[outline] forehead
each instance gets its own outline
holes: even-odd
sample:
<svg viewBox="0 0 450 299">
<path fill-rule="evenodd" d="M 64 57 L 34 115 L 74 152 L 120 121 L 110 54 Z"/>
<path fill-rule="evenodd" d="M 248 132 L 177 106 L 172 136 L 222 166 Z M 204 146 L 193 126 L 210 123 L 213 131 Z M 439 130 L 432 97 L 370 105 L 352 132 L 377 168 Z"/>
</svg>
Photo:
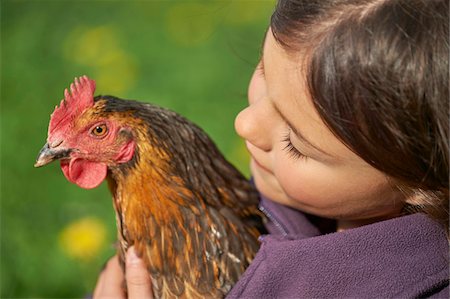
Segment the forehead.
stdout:
<svg viewBox="0 0 450 299">
<path fill-rule="evenodd" d="M 280 113 L 308 140 L 328 153 L 339 158 L 362 161 L 339 140 L 334 135 L 328 128 L 321 118 L 315 108 L 308 90 L 308 86 L 306 80 L 307 56 L 306 52 L 299 51 L 295 53 L 290 52 L 286 52 L 273 36 L 272 32 L 270 28 L 267 32 L 263 47 L 263 62 L 265 70 L 266 82 L 270 100 Z"/>
</svg>

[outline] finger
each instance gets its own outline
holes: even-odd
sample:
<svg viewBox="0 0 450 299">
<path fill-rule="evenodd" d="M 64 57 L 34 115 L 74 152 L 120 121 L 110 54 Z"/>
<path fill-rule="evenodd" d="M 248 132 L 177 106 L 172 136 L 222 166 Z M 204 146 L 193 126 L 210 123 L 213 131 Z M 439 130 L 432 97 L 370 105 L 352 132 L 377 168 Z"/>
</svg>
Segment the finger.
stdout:
<svg viewBox="0 0 450 299">
<path fill-rule="evenodd" d="M 98 298 L 98 296 L 99 292 L 103 285 L 104 279 L 104 272 L 108 264 L 108 262 L 113 258 L 111 258 L 106 262 L 105 262 L 101 269 L 100 274 L 96 283 L 95 289 L 94 290 L 92 299 L 93 298 Z"/>
<path fill-rule="evenodd" d="M 151 288 L 151 284 L 150 277 L 146 268 L 142 260 L 137 257 L 134 247 L 130 247 L 127 252 L 126 261 L 126 277 L 128 293 L 128 298 L 131 299 L 149 298 L 153 298 Z"/>
<path fill-rule="evenodd" d="M 99 293 L 103 286 L 104 276 L 103 272 L 101 272 L 96 284 L 93 294 L 93 297 L 91 297 L 95 299 L 99 298 Z"/>
<path fill-rule="evenodd" d="M 113 298 L 125 298 L 122 287 L 122 283 L 124 278 L 122 270 L 119 263 L 119 259 L 117 255 L 109 260 L 104 270 L 101 274 L 96 288 L 94 292 L 94 299 Z"/>
</svg>

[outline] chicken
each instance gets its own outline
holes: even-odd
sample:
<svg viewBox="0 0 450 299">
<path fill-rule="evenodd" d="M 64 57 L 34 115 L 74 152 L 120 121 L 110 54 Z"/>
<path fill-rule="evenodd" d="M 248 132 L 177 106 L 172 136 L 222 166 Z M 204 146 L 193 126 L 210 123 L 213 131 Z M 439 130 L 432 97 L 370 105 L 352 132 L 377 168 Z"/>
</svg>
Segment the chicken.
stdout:
<svg viewBox="0 0 450 299">
<path fill-rule="evenodd" d="M 218 298 L 226 295 L 252 260 L 259 247 L 258 237 L 263 232 L 264 217 L 258 209 L 258 196 L 252 184 L 229 163 L 224 158 L 215 145 L 201 129 L 176 113 L 150 104 L 108 96 L 94 96 L 95 82 L 84 75 L 77 79 L 65 93 L 65 97 L 55 109 L 50 119 L 47 142 L 38 155 L 35 166 L 39 167 L 59 159 L 63 173 L 68 180 L 85 189 L 96 188 L 106 179 L 113 198 L 118 234 L 118 254 L 124 270 L 124 255 L 128 247 L 134 245 L 138 254 L 145 262 L 151 278 L 155 298 Z"/>
</svg>

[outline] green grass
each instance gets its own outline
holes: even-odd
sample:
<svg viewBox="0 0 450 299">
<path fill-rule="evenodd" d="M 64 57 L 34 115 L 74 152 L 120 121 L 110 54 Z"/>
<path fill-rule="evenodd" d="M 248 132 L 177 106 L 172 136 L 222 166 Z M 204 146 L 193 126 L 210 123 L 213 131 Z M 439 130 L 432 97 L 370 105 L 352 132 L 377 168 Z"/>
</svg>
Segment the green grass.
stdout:
<svg viewBox="0 0 450 299">
<path fill-rule="evenodd" d="M 97 94 L 111 94 L 119 97 L 151 102 L 175 110 L 200 125 L 212 137 L 229 160 L 248 175 L 247 158 L 243 144 L 235 133 L 233 123 L 235 115 L 247 104 L 246 91 L 249 78 L 258 59 L 260 44 L 275 1 L 87 1 L 25 1 L 1 0 L 1 124 L 1 227 L 1 298 L 68 298 L 81 297 L 91 292 L 102 264 L 114 253 L 115 223 L 110 195 L 105 184 L 94 190 L 83 190 L 65 180 L 57 163 L 38 169 L 33 167 L 37 153 L 45 142 L 50 114 L 75 76 L 86 74 L 97 81 Z M 77 229 L 76 222 L 86 218 L 96 218 L 106 229 L 105 240 L 97 251 L 87 245 L 86 256 L 70 254 L 61 243 L 61 236 L 70 227 Z M 83 245 L 84 240 L 73 238 L 74 246 Z M 93 251 L 94 256 L 88 256 L 89 250 Z M 80 234 L 90 235 L 80 229 Z"/>
</svg>

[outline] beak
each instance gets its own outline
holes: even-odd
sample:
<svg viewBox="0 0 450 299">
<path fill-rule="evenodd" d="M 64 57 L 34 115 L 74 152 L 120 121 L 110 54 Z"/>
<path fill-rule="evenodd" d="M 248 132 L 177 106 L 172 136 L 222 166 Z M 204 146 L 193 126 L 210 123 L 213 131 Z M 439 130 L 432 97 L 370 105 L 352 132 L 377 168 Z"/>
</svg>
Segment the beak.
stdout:
<svg viewBox="0 0 450 299">
<path fill-rule="evenodd" d="M 50 148 L 49 144 L 47 142 L 40 151 L 37 157 L 36 162 L 33 167 L 40 167 L 46 165 L 55 160 L 56 160 L 69 157 L 69 155 L 71 151 L 70 149 L 60 148 Z"/>
</svg>

